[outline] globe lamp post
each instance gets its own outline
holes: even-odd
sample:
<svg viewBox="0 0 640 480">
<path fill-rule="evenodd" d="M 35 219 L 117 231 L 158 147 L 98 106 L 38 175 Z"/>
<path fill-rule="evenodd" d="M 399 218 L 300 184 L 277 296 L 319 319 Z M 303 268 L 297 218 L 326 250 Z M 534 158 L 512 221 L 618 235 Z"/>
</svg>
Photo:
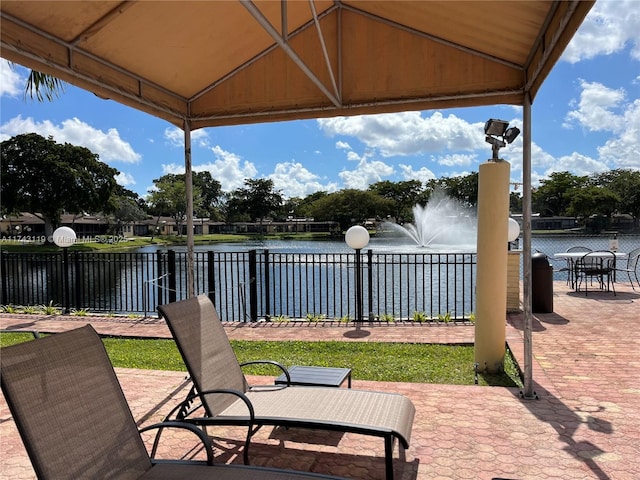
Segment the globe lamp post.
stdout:
<svg viewBox="0 0 640 480">
<path fill-rule="evenodd" d="M 69 296 L 69 275 L 68 248 L 76 242 L 76 234 L 74 230 L 68 227 L 60 227 L 53 232 L 53 242 L 59 247 L 63 249 L 64 294 L 65 304 L 64 312 L 68 314 L 70 310 L 69 303 L 70 305 Z"/>
<path fill-rule="evenodd" d="M 509 217 L 508 222 L 508 234 L 509 250 L 511 247 L 511 243 L 517 240 L 520 234 L 520 227 L 518 223 L 515 219 Z"/>
<path fill-rule="evenodd" d="M 352 226 L 346 231 L 345 240 L 348 246 L 355 250 L 355 273 L 356 307 L 356 315 L 355 322 L 362 322 L 363 291 L 362 288 L 362 283 L 361 250 L 367 246 L 369 242 L 369 234 L 365 227 L 359 226 Z"/>
</svg>

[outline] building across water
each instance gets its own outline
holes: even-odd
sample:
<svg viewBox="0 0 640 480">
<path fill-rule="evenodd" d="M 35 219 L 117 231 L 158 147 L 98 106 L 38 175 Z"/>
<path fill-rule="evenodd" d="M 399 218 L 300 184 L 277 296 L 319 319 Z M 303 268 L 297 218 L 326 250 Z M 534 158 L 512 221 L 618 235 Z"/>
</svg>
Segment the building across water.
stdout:
<svg viewBox="0 0 640 480">
<path fill-rule="evenodd" d="M 86 214 L 80 215 L 62 214 L 60 226 L 71 227 L 79 238 L 84 238 L 110 234 L 115 235 L 121 235 L 125 237 L 186 234 L 186 225 L 184 221 L 178 224 L 173 217 L 153 217 L 128 223 L 114 224 L 113 219 L 108 216 L 100 214 Z M 194 218 L 194 235 L 214 234 L 275 233 L 319 233 L 340 234 L 340 227 L 337 221 L 316 221 L 312 218 L 297 218 L 291 217 L 284 221 L 264 220 L 260 222 L 239 222 L 231 223 L 216 221 L 206 218 Z M 30 213 L 22 213 L 18 215 L 6 216 L 0 219 L 0 235 L 5 238 L 25 239 L 41 237 L 45 235 L 44 221 L 38 216 Z"/>
</svg>

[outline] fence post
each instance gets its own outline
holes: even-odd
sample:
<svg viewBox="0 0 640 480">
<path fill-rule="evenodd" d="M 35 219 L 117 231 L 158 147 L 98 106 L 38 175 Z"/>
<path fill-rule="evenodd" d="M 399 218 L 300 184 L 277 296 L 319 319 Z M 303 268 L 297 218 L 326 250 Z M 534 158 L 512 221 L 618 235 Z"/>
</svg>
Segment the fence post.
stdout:
<svg viewBox="0 0 640 480">
<path fill-rule="evenodd" d="M 68 247 L 66 247 L 62 249 L 63 251 L 63 271 L 64 279 L 63 283 L 64 287 L 63 295 L 64 301 L 63 313 L 68 314 L 70 311 L 70 298 L 69 287 L 70 289 L 69 280 L 69 268 Z"/>
<path fill-rule="evenodd" d="M 176 258 L 175 251 L 171 250 L 168 250 L 168 266 L 167 264 L 169 274 L 168 278 L 169 286 L 169 303 L 174 303 L 177 299 L 176 276 Z"/>
<path fill-rule="evenodd" d="M 80 261 L 80 252 L 72 252 L 74 268 L 73 272 L 74 292 L 75 301 L 74 303 L 77 310 L 81 309 L 82 301 L 81 303 L 82 289 L 83 284 L 82 279 L 82 273 Z"/>
<path fill-rule="evenodd" d="M 162 280 L 163 270 L 162 253 L 159 251 L 155 252 L 156 272 L 155 278 L 162 279 L 158 281 L 156 285 L 157 292 L 156 293 L 156 306 L 164 304 L 165 300 L 165 290 L 163 287 L 164 280 Z M 157 313 L 158 317 L 160 317 L 159 311 Z M 145 311 L 146 309 L 146 303 L 145 305 Z"/>
<path fill-rule="evenodd" d="M 373 253 L 370 248 L 367 252 L 367 278 L 368 286 L 367 290 L 368 294 L 368 315 L 369 321 L 374 321 L 373 306 Z"/>
<path fill-rule="evenodd" d="M 1 264 L 0 271 L 2 287 L 2 297 L 0 301 L 2 305 L 8 305 L 8 283 L 9 279 L 8 266 L 8 257 L 5 251 L 0 250 L 0 258 Z"/>
<path fill-rule="evenodd" d="M 271 314 L 270 303 L 270 271 L 269 250 L 265 248 L 264 253 L 264 272 L 263 276 L 264 282 L 263 281 L 264 295 L 265 315 L 268 320 Z"/>
<path fill-rule="evenodd" d="M 250 318 L 252 322 L 257 322 L 257 267 L 256 250 L 249 250 L 249 284 Z"/>
<path fill-rule="evenodd" d="M 215 306 L 215 260 L 213 251 L 209 250 L 207 253 L 207 274 L 208 286 L 207 293 L 210 300 Z"/>
</svg>

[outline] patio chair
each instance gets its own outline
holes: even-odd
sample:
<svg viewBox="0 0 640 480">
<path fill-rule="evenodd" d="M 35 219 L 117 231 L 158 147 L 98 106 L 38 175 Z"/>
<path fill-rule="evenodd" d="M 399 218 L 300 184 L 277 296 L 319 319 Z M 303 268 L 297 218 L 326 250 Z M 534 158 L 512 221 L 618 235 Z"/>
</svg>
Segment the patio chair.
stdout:
<svg viewBox="0 0 640 480">
<path fill-rule="evenodd" d="M 580 290 L 584 282 L 584 287 L 585 295 L 588 295 L 588 290 L 589 280 L 592 285 L 595 278 L 601 290 L 605 288 L 608 292 L 612 290 L 615 296 L 616 294 L 613 278 L 616 267 L 616 258 L 614 253 L 609 251 L 593 251 L 587 253 L 576 261 L 575 268 L 576 291 Z"/>
<path fill-rule="evenodd" d="M 616 272 L 622 272 L 627 273 L 629 280 L 634 291 L 635 289 L 633 278 L 635 278 L 635 282 L 640 288 L 640 281 L 638 275 L 638 269 L 640 265 L 640 248 L 636 248 L 629 253 L 627 257 L 626 267 L 616 267 Z"/>
<path fill-rule="evenodd" d="M 575 280 L 574 276 L 575 270 L 575 264 L 574 259 L 568 258 L 566 260 L 566 266 L 558 270 L 560 272 L 567 272 L 567 285 L 571 285 L 573 287 L 575 284 Z M 578 252 L 582 252 L 587 253 L 592 251 L 592 249 L 588 247 L 580 246 L 574 246 L 567 248 L 566 253 Z"/>
<path fill-rule="evenodd" d="M 183 422 L 169 422 L 145 427 L 139 431 L 101 340 L 90 325 L 78 329 L 4 348 L 0 352 L 0 377 L 2 391 L 38 478 L 56 480 L 96 479 L 100 478 L 121 480 L 142 479 L 240 480 L 245 479 L 296 480 L 337 478 L 283 470 L 267 469 L 237 465 L 213 465 L 213 453 L 209 438 L 196 426 Z M 162 433 L 167 428 L 180 428 L 189 430 L 201 440 L 207 453 L 207 461 L 173 461 L 153 459 Z M 139 432 L 155 429 L 157 433 L 150 457 Z"/>
<path fill-rule="evenodd" d="M 245 463 L 249 462 L 249 448 L 252 436 L 264 425 L 342 431 L 384 438 L 386 479 L 393 479 L 393 449 L 395 438 L 404 448 L 408 448 L 416 408 L 408 398 L 400 394 L 316 386 L 275 386 L 249 387 L 213 304 L 205 294 L 158 307 L 161 314 L 166 320 L 191 377 L 193 388 L 186 400 L 174 409 L 175 418 L 190 420 L 199 425 L 229 424 L 247 426 L 248 430 L 244 450 Z M 195 418 L 191 414 L 200 407 L 204 408 L 205 417 Z M 280 366 L 281 370 L 288 376 L 287 368 Z"/>
</svg>

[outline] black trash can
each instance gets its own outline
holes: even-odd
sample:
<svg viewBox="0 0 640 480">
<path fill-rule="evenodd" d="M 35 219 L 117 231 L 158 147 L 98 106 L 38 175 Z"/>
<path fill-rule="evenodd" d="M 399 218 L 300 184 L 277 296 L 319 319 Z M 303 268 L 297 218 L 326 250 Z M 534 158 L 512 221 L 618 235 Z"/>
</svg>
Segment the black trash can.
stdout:
<svg viewBox="0 0 640 480">
<path fill-rule="evenodd" d="M 532 254 L 532 313 L 553 313 L 553 267 L 549 262 L 547 256 L 543 253 Z"/>
</svg>

